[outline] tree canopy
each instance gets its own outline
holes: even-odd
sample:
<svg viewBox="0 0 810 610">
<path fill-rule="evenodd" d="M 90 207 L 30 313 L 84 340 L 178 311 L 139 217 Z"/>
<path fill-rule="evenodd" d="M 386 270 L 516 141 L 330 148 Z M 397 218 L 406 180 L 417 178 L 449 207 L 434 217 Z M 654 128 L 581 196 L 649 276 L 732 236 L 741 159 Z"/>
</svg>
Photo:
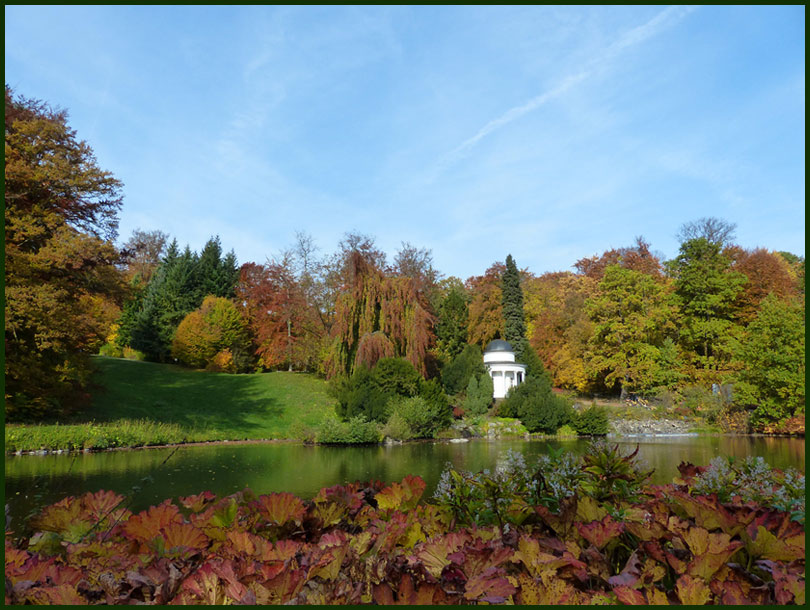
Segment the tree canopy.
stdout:
<svg viewBox="0 0 810 610">
<path fill-rule="evenodd" d="M 116 235 L 118 211 L 122 203 L 121 182 L 99 167 L 91 148 L 68 125 L 66 111 L 56 110 L 42 102 L 18 96 L 6 85 L 5 102 L 5 376 L 6 416 L 10 419 L 56 416 L 82 404 L 87 395 L 85 390 L 90 372 L 88 357 L 104 340 L 124 294 L 124 283 L 115 266 L 120 255 L 112 243 Z"/>
</svg>

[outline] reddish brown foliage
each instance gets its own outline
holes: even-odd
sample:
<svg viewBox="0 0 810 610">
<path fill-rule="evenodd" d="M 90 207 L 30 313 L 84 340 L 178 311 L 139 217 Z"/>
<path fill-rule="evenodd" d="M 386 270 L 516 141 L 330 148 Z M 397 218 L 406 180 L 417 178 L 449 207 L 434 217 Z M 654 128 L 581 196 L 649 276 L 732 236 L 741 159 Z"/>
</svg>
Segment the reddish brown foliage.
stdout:
<svg viewBox="0 0 810 610">
<path fill-rule="evenodd" d="M 260 357 L 262 366 L 272 368 L 286 364 L 291 368 L 306 368 L 312 365 L 322 333 L 321 326 L 318 322 L 316 309 L 308 304 L 304 291 L 297 281 L 288 265 L 277 263 L 262 265 L 247 263 L 240 269 L 240 278 L 237 288 L 237 301 L 242 303 L 247 313 L 252 334 L 256 343 L 256 354 Z"/>
<path fill-rule="evenodd" d="M 406 276 L 390 277 L 371 264 L 359 253 L 351 253 L 350 258 L 352 269 L 348 276 L 351 282 L 337 300 L 335 319 L 332 329 L 332 348 L 329 355 L 328 370 L 330 375 L 351 374 L 357 364 L 374 362 L 384 355 L 407 358 L 423 376 L 427 374 L 426 356 L 435 339 L 433 327 L 435 321 L 414 280 Z"/>
<path fill-rule="evenodd" d="M 50 546 L 43 543 L 43 532 L 14 545 L 8 532 L 5 545 L 6 603 L 97 604 L 270 604 L 456 604 L 479 603 L 560 604 L 622 603 L 629 604 L 795 604 L 804 604 L 804 528 L 781 512 L 743 504 L 721 505 L 714 496 L 691 496 L 688 482 L 703 469 L 682 463 L 679 484 L 648 488 L 639 502 L 623 507 L 621 522 L 607 515 L 605 507 L 588 497 L 572 497 L 557 515 L 539 506 L 535 517 L 508 532 L 498 527 L 453 529 L 449 515 L 436 506 L 419 504 L 426 484 L 415 476 L 386 487 L 379 483 L 345 485 L 322 490 L 308 503 L 284 492 L 256 497 L 247 490 L 218 500 L 210 492 L 179 500 L 185 512 L 169 501 L 135 515 L 125 512 L 110 520 L 122 498 L 106 491 L 65 500 L 43 512 L 35 524 L 49 536 Z M 91 525 L 77 539 L 76 522 Z M 98 517 L 107 520 L 99 527 L 91 526 Z"/>
<path fill-rule="evenodd" d="M 650 244 L 641 237 L 637 237 L 635 246 L 609 250 L 598 256 L 582 258 L 573 265 L 579 273 L 598 281 L 602 279 L 606 266 L 618 264 L 625 268 L 654 276 L 658 278 L 662 277 L 662 269 L 660 261 L 650 250 Z"/>
<path fill-rule="evenodd" d="M 738 315 L 741 321 L 748 323 L 756 317 L 761 302 L 770 293 L 782 299 L 799 294 L 799 287 L 788 263 L 779 255 L 761 248 L 748 251 L 738 247 L 732 247 L 726 251 L 734 260 L 733 269 L 746 275 L 747 280 L 737 299 L 736 305 L 739 311 Z"/>
</svg>

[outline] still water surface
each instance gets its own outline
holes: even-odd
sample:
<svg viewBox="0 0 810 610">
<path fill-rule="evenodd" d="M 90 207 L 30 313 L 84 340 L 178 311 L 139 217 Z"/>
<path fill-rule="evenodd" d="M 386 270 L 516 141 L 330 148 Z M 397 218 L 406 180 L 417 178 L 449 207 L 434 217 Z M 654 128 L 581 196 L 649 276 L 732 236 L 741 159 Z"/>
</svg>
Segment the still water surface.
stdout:
<svg viewBox="0 0 810 610">
<path fill-rule="evenodd" d="M 34 511 L 68 496 L 106 489 L 132 497 L 131 509 L 136 512 L 170 497 L 184 496 L 208 490 L 220 495 L 227 495 L 248 487 L 257 493 L 287 491 L 303 498 L 311 498 L 322 487 L 360 480 L 398 481 L 410 474 L 421 476 L 427 483 L 426 495 L 431 495 L 446 464 L 451 463 L 458 469 L 477 471 L 487 468 L 494 469 L 509 449 L 523 453 L 528 461 L 552 448 L 562 447 L 576 453 L 584 452 L 588 441 L 475 440 L 465 443 L 415 443 L 393 446 L 336 447 L 283 444 L 212 445 L 68 455 L 24 456 L 5 456 L 5 494 L 14 530 L 19 530 L 22 521 Z M 653 483 L 668 483 L 677 473 L 677 466 L 682 460 L 703 466 L 718 455 L 738 457 L 761 456 L 772 466 L 781 469 L 792 467 L 805 473 L 804 439 L 718 436 L 695 436 L 615 438 L 626 453 L 640 445 L 639 454 L 655 472 Z"/>
</svg>

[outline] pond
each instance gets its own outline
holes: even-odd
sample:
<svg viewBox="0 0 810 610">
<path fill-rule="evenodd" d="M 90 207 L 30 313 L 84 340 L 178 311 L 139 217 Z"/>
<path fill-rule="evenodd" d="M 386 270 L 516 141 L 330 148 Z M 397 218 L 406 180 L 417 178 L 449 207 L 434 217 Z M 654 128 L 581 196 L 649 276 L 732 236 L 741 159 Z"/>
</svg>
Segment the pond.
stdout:
<svg viewBox="0 0 810 610">
<path fill-rule="evenodd" d="M 248 487 L 258 494 L 285 490 L 308 500 L 322 487 L 360 480 L 398 481 L 410 474 L 421 476 L 427 483 L 426 497 L 432 494 L 446 463 L 451 462 L 456 468 L 472 471 L 494 468 L 509 449 L 523 453 L 527 460 L 560 447 L 578 453 L 583 453 L 588 443 L 583 440 L 551 441 L 496 440 L 479 439 L 464 443 L 430 442 L 388 446 L 334 447 L 291 444 L 219 444 L 67 455 L 49 455 L 5 456 L 5 493 L 13 530 L 20 532 L 22 521 L 33 512 L 68 496 L 106 488 L 131 497 L 130 508 L 136 512 L 170 497 L 184 496 L 208 490 L 220 495 L 227 495 Z M 653 483 L 669 483 L 677 473 L 677 466 L 682 460 L 703 466 L 716 456 L 762 456 L 771 466 L 782 469 L 792 467 L 804 473 L 804 439 L 730 436 L 658 436 L 614 439 L 627 454 L 640 444 L 639 454 L 655 472 Z"/>
</svg>

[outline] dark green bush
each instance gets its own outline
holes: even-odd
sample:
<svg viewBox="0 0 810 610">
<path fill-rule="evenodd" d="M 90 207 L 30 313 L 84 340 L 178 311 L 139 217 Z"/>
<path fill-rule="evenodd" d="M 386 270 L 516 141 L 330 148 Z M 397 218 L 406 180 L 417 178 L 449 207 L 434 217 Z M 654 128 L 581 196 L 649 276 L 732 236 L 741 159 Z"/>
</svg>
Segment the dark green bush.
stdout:
<svg viewBox="0 0 810 610">
<path fill-rule="evenodd" d="M 579 435 L 606 435 L 609 430 L 609 424 L 607 412 L 603 407 L 592 406 L 574 417 L 573 426 Z"/>
<path fill-rule="evenodd" d="M 372 381 L 380 391 L 389 396 L 416 396 L 419 392 L 422 379 L 420 375 L 409 361 L 403 358 L 384 358 L 379 360 L 372 370 Z"/>
<path fill-rule="evenodd" d="M 453 361 L 444 367 L 441 374 L 442 384 L 446 392 L 451 395 L 457 394 L 466 388 L 471 377 L 481 374 L 485 372 L 482 353 L 480 349 L 477 345 L 467 345 L 461 353 L 453 359 Z"/>
<path fill-rule="evenodd" d="M 416 437 L 431 437 L 437 432 L 450 424 L 452 417 L 452 408 L 440 385 L 436 380 L 424 381 L 411 364 L 405 359 L 386 358 L 380 360 L 372 370 L 360 366 L 351 377 L 339 379 L 333 382 L 331 392 L 338 402 L 336 413 L 344 422 L 357 417 L 363 417 L 367 420 L 385 424 L 390 418 L 392 411 L 391 405 L 403 398 L 421 397 L 431 418 L 431 426 L 427 429 L 420 425 L 412 431 Z"/>
<path fill-rule="evenodd" d="M 420 396 L 425 402 L 427 410 L 431 419 L 430 432 L 429 437 L 433 437 L 441 430 L 447 427 L 451 424 L 453 417 L 453 409 L 439 382 L 435 378 L 428 381 L 422 381 L 420 385 Z"/>
<path fill-rule="evenodd" d="M 518 418 L 530 432 L 539 432 L 554 434 L 561 426 L 572 423 L 575 414 L 570 404 L 565 398 L 553 395 L 547 375 L 530 377 L 522 384 L 512 389 L 498 409 L 499 416 Z"/>
<path fill-rule="evenodd" d="M 376 383 L 371 371 L 364 367 L 358 367 L 351 377 L 335 379 L 331 387 L 331 393 L 337 400 L 336 413 L 344 422 L 353 418 L 362 416 L 371 421 L 386 422 L 388 415 L 386 404 L 391 397 L 381 390 Z"/>
<path fill-rule="evenodd" d="M 471 376 L 466 390 L 466 397 L 464 403 L 464 408 L 466 414 L 473 415 L 482 415 L 486 413 L 493 401 L 493 383 L 491 377 L 486 373 Z"/>
</svg>

